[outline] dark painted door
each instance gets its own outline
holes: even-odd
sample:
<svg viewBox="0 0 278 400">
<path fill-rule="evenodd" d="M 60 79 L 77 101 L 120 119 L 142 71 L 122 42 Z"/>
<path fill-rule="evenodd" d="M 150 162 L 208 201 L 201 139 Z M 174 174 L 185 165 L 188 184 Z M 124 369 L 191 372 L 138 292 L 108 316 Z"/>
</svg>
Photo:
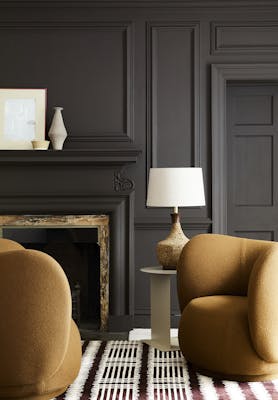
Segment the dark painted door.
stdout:
<svg viewBox="0 0 278 400">
<path fill-rule="evenodd" d="M 227 178 L 228 182 L 227 211 L 228 233 L 231 235 L 268 240 L 278 240 L 278 195 L 277 191 L 278 175 L 278 144 L 277 140 L 278 130 L 278 86 L 272 83 L 266 84 L 255 83 L 243 84 L 232 83 L 227 86 L 227 150 L 228 174 Z"/>
</svg>

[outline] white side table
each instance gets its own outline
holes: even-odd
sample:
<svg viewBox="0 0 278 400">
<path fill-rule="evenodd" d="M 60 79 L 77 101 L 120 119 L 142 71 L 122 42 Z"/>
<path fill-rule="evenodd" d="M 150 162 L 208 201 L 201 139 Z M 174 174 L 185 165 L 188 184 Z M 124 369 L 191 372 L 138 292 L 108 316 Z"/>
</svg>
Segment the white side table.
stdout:
<svg viewBox="0 0 278 400">
<path fill-rule="evenodd" d="M 139 269 L 143 272 L 150 274 L 151 284 L 151 340 L 143 340 L 147 343 L 160 350 L 166 351 L 176 349 L 178 348 L 178 338 L 170 338 L 170 282 L 171 276 L 176 275 L 176 270 L 166 270 L 159 266 L 151 266 Z"/>
</svg>

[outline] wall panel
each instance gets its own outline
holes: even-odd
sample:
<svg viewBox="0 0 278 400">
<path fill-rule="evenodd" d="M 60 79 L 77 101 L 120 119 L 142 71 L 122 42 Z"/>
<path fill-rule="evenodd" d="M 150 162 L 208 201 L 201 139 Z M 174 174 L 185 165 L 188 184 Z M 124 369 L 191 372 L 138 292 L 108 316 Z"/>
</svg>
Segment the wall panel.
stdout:
<svg viewBox="0 0 278 400">
<path fill-rule="evenodd" d="M 149 53 L 148 74 L 149 95 L 148 102 L 148 132 L 150 145 L 149 164 L 154 167 L 170 166 L 168 167 L 189 166 L 199 163 L 199 111 L 198 104 L 195 100 L 199 89 L 199 28 L 198 24 L 178 23 L 169 21 L 164 23 L 154 22 L 147 24 Z"/>
<path fill-rule="evenodd" d="M 256 230 L 252 231 L 236 231 L 236 236 L 243 237 L 251 239 L 264 240 L 270 241 L 274 240 L 274 231 L 259 231 Z"/>
<path fill-rule="evenodd" d="M 278 26 L 277 22 L 271 23 L 272 22 L 266 23 L 258 21 L 259 22 L 215 22 L 211 24 L 211 50 L 212 54 L 249 53 L 275 53 L 278 49 Z"/>
<path fill-rule="evenodd" d="M 133 140 L 133 81 L 132 24 L 125 22 L 88 22 L 84 23 L 56 21 L 40 23 L 28 22 L 18 24 L 8 23 L 0 23 L 0 45 L 2 49 L 0 72 L 0 87 L 46 87 L 48 91 L 48 108 L 59 105 L 64 107 L 64 117 L 70 134 L 64 146 L 73 148 L 85 147 L 96 142 L 128 142 Z M 53 114 L 49 110 L 48 117 L 48 125 Z"/>
</svg>

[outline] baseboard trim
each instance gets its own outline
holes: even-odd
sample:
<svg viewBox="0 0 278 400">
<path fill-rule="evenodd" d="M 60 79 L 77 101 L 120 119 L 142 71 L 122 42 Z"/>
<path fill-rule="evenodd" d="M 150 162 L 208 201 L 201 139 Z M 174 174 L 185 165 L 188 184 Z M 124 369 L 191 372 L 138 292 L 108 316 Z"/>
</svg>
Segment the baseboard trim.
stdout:
<svg viewBox="0 0 278 400">
<path fill-rule="evenodd" d="M 150 328 L 150 316 L 148 315 L 135 315 L 134 318 L 133 324 L 133 328 Z M 179 324 L 180 316 L 178 315 L 172 315 L 171 318 L 171 328 L 178 328 Z"/>
<path fill-rule="evenodd" d="M 113 332 L 127 332 L 132 329 L 133 329 L 134 320 L 133 316 L 126 315 L 122 316 L 111 316 L 110 314 L 108 321 L 108 331 Z"/>
</svg>

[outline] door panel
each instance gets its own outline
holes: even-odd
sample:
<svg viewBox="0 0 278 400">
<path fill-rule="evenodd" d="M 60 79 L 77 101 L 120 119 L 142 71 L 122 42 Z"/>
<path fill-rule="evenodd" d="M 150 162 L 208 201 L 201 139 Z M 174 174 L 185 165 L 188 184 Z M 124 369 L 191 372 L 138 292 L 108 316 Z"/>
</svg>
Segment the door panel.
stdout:
<svg viewBox="0 0 278 400">
<path fill-rule="evenodd" d="M 228 190 L 227 209 L 228 234 L 238 236 L 267 240 L 278 240 L 277 233 L 278 216 L 277 187 L 278 174 L 277 161 L 278 94 L 278 85 L 273 84 L 247 83 L 242 84 L 232 83 L 227 86 L 227 162 L 228 166 L 227 183 Z"/>
<path fill-rule="evenodd" d="M 235 207 L 246 206 L 244 207 L 257 206 L 272 206 L 273 202 L 273 192 L 272 169 L 273 162 L 272 151 L 272 136 L 237 136 L 239 135 L 233 137 L 233 181 L 234 185 L 233 196 L 233 203 Z"/>
</svg>

